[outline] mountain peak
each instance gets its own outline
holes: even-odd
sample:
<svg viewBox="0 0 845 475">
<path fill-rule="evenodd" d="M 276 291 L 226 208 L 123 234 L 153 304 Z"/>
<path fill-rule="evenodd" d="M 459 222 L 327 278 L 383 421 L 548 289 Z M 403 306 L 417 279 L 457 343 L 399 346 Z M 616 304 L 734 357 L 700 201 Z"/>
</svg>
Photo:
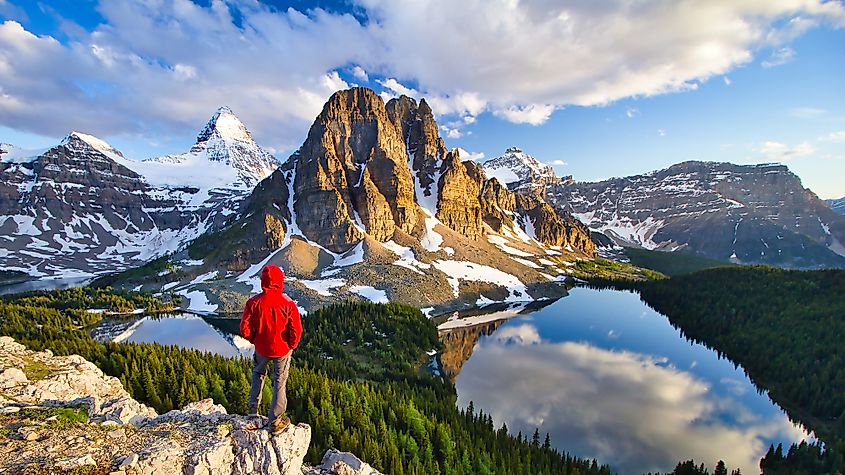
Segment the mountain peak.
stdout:
<svg viewBox="0 0 845 475">
<path fill-rule="evenodd" d="M 486 161 L 482 165 L 487 175 L 496 178 L 502 183 L 507 185 L 532 183 L 541 185 L 555 183 L 559 180 L 551 166 L 542 163 L 518 147 L 513 146 L 506 149 L 505 153 L 501 156 L 492 158 Z"/>
<path fill-rule="evenodd" d="M 197 137 L 197 144 L 209 141 L 215 135 L 223 139 L 237 140 L 243 142 L 252 142 L 253 140 L 250 132 L 229 107 L 225 106 L 220 106 Z"/>
<path fill-rule="evenodd" d="M 111 158 L 119 157 L 120 158 L 124 158 L 123 154 L 118 150 L 105 141 L 95 136 L 77 131 L 73 131 L 61 141 L 60 145 L 72 147 L 81 142 Z"/>
</svg>

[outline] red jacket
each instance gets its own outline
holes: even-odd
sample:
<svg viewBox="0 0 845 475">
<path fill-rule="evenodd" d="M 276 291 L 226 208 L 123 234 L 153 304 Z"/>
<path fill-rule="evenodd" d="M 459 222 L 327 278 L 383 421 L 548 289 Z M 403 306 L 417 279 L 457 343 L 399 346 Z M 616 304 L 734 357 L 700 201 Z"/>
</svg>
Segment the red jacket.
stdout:
<svg viewBox="0 0 845 475">
<path fill-rule="evenodd" d="M 298 346 L 303 331 L 299 312 L 297 306 L 287 295 L 283 294 L 284 282 L 284 273 L 278 266 L 268 265 L 262 270 L 261 279 L 262 293 L 251 298 L 247 303 L 244 310 L 240 326 L 241 335 L 255 345 L 255 351 L 261 355 L 270 358 L 276 358 L 285 356 Z"/>
</svg>

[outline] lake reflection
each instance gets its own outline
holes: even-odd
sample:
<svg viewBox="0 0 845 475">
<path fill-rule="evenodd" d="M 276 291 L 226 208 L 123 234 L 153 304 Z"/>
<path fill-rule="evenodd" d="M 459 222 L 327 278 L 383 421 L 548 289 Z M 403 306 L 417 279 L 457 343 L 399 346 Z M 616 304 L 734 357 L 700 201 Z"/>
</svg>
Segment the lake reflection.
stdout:
<svg viewBox="0 0 845 475">
<path fill-rule="evenodd" d="M 444 332 L 444 341 L 475 345 L 468 351 L 449 348 L 444 353 L 471 355 L 461 368 L 456 381 L 459 406 L 466 407 L 470 401 L 492 416 L 497 427 L 506 422 L 510 431 L 531 435 L 537 426 L 542 434 L 550 433 L 553 445 L 574 455 L 595 458 L 623 474 L 671 470 L 678 461 L 692 458 L 711 467 L 720 459 L 746 473 L 759 473 L 758 463 L 771 443 L 799 441 L 803 435 L 765 395 L 760 395 L 744 373 L 703 346 L 685 341 L 663 316 L 646 307 L 635 293 L 574 289 L 569 296 L 537 312 L 519 316 L 493 326 L 486 322 L 485 331 L 472 333 L 472 327 Z"/>
<path fill-rule="evenodd" d="M 136 319 L 117 318 L 105 320 L 92 331 L 94 338 L 100 341 L 155 343 L 212 352 L 227 357 L 252 357 L 253 347 L 249 342 L 236 334 L 237 322 L 231 323 L 225 319 L 207 319 L 191 314 L 149 316 Z"/>
</svg>

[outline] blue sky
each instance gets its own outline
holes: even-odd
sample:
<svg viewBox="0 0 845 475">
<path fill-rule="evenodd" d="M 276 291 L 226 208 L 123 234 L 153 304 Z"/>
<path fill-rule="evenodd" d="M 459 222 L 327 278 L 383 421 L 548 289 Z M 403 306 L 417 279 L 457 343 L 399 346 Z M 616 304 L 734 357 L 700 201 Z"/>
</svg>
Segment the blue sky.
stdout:
<svg viewBox="0 0 845 475">
<path fill-rule="evenodd" d="M 706 0 L 686 2 L 566 2 L 493 0 L 389 2 L 381 0 L 338 2 L 173 1 L 92 0 L 0 1 L 0 140 L 29 148 L 49 146 L 74 129 L 98 135 L 136 159 L 188 150 L 196 133 L 219 105 L 230 105 L 252 131 L 259 143 L 284 158 L 301 143 L 313 118 L 332 91 L 355 84 L 370 86 L 387 97 L 403 92 L 430 99 L 448 145 L 492 158 L 514 144 L 554 167 L 559 174 L 589 180 L 640 173 L 688 160 L 785 163 L 823 198 L 845 196 L 845 94 L 841 93 L 845 67 L 845 9 L 841 2 L 777 0 L 758 2 Z"/>
</svg>

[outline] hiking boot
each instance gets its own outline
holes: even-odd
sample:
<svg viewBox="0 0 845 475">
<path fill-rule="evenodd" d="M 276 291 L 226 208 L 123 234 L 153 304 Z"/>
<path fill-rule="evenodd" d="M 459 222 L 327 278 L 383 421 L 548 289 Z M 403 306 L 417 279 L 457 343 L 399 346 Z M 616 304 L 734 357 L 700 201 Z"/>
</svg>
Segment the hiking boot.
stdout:
<svg viewBox="0 0 845 475">
<path fill-rule="evenodd" d="M 247 419 L 246 423 L 243 425 L 243 429 L 253 431 L 251 430 L 256 430 L 261 428 L 265 426 L 264 417 L 260 415 L 256 414 L 249 414 L 246 419 Z"/>
<path fill-rule="evenodd" d="M 279 416 L 270 424 L 269 429 L 274 435 L 276 435 L 284 431 L 287 427 L 291 425 L 290 419 L 286 416 Z"/>
</svg>

